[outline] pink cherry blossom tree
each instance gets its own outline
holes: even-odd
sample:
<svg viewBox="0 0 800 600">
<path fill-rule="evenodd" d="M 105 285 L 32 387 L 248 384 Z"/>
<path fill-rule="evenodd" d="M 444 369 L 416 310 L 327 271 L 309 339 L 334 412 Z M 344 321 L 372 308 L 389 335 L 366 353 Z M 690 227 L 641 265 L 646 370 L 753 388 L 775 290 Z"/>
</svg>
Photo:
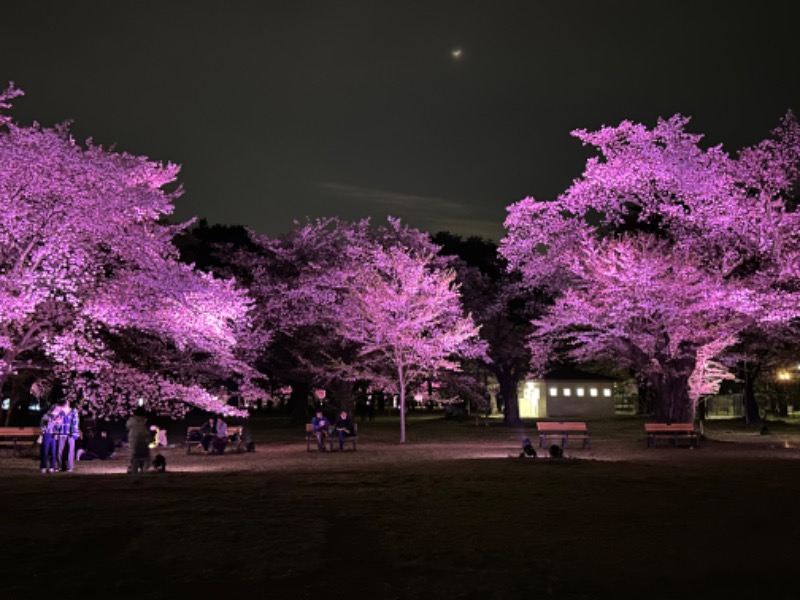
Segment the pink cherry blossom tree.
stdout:
<svg viewBox="0 0 800 600">
<path fill-rule="evenodd" d="M 679 116 L 659 121 L 653 130 L 628 122 L 594 132 L 576 131 L 574 136 L 598 149 L 600 156 L 589 160 L 583 175 L 555 201 L 540 202 L 529 197 L 510 207 L 501 252 L 529 285 L 546 287 L 559 296 L 549 315 L 535 322 L 532 344 L 533 366 L 540 369 L 560 353 L 573 360 L 611 359 L 631 368 L 651 385 L 658 397 L 657 417 L 671 422 L 692 420 L 697 399 L 723 377 L 715 360 L 749 328 L 793 321 L 800 313 L 800 233 L 796 203 L 789 201 L 797 180 L 800 151 L 800 128 L 790 112 L 770 138 L 731 157 L 718 146 L 703 150 L 700 136 L 685 132 L 688 119 Z"/>
<path fill-rule="evenodd" d="M 237 332 L 245 326 L 249 302 L 245 294 L 231 282 L 203 274 L 179 262 L 172 238 L 183 226 L 166 225 L 164 218 L 173 212 L 173 203 L 181 194 L 181 187 L 173 187 L 180 167 L 102 148 L 90 141 L 80 145 L 69 134 L 68 127 L 19 126 L 0 113 L 0 386 L 20 371 L 37 372 L 43 377 L 59 376 L 67 385 L 67 392 L 80 400 L 82 411 L 100 416 L 125 414 L 142 398 L 147 408 L 176 415 L 192 405 L 219 412 L 235 412 L 203 391 L 191 377 L 177 377 L 163 370 L 147 369 L 141 356 L 120 352 L 120 340 L 136 332 L 163 345 L 165 355 L 190 355 L 207 364 L 217 364 L 218 373 L 245 375 L 248 367 L 236 357 Z M 5 110 L 20 92 L 11 86 L 0 97 L 0 109 Z"/>
<path fill-rule="evenodd" d="M 466 342 L 458 344 L 454 341 L 467 325 L 454 317 L 461 311 L 457 290 L 446 291 L 452 283 L 452 274 L 447 274 L 447 281 L 436 283 L 443 273 L 444 260 L 435 255 L 438 249 L 425 234 L 391 219 L 383 226 L 373 226 L 369 220 L 350 222 L 328 217 L 297 225 L 289 234 L 274 239 L 251 231 L 248 243 L 235 248 L 222 246 L 218 261 L 248 287 L 255 302 L 252 318 L 257 328 L 272 333 L 255 363 L 274 381 L 278 380 L 292 385 L 295 420 L 307 420 L 306 408 L 313 387 L 325 387 L 333 403 L 349 408 L 356 382 L 369 382 L 374 388 L 397 389 L 397 368 L 371 346 L 368 352 L 361 328 L 367 318 L 360 311 L 373 294 L 388 293 L 386 280 L 394 267 L 395 294 L 406 291 L 407 311 L 418 311 L 419 326 L 428 328 L 415 343 L 416 354 L 407 349 L 410 359 L 402 364 L 404 390 L 419 384 L 416 369 L 430 376 L 449 361 Z M 400 340 L 394 340 L 392 348 L 399 352 Z M 403 329 L 408 344 L 412 343 L 409 331 Z M 430 313 L 423 318 L 423 304 Z M 399 269 L 404 269 L 405 279 L 401 278 Z"/>
<path fill-rule="evenodd" d="M 465 315 L 461 304 L 454 271 L 437 268 L 434 254 L 417 253 L 398 245 L 375 245 L 367 255 L 350 290 L 344 309 L 345 318 L 340 320 L 339 331 L 344 338 L 358 344 L 359 361 L 346 366 L 348 371 L 398 393 L 400 400 L 400 443 L 406 443 L 406 405 L 408 392 L 443 371 L 459 370 L 459 358 L 485 358 L 485 344 L 478 336 L 478 328 L 469 315 Z"/>
<path fill-rule="evenodd" d="M 254 353 L 254 365 L 275 385 L 290 385 L 292 390 L 293 419 L 301 423 L 308 419 L 307 409 L 314 388 L 327 388 L 333 401 L 344 406 L 350 401 L 348 394 L 352 389 L 352 380 L 342 380 L 328 368 L 332 355 L 342 360 L 354 353 L 354 346 L 344 342 L 336 330 L 336 323 L 341 317 L 341 306 L 363 247 L 369 244 L 374 234 L 368 220 L 351 223 L 334 218 L 325 218 L 297 224 L 288 234 L 273 238 L 251 231 L 246 242 L 216 244 L 213 259 L 216 271 L 235 276 L 247 288 L 254 301 L 252 314 L 253 328 L 242 340 Z"/>
</svg>

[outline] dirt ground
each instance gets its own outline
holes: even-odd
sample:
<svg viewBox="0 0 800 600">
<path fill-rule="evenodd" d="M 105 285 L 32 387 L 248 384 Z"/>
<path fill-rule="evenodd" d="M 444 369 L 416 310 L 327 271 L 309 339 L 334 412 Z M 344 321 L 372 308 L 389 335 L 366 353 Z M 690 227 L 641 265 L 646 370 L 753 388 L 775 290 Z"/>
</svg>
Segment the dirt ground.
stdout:
<svg viewBox="0 0 800 600">
<path fill-rule="evenodd" d="M 151 457 L 159 453 L 165 456 L 169 472 L 286 472 L 312 471 L 331 467 L 385 465 L 392 462 L 443 461 L 463 459 L 491 459 L 506 460 L 517 457 L 519 449 L 515 436 L 509 435 L 507 440 L 450 441 L 438 443 L 394 443 L 361 441 L 355 453 L 348 448 L 344 452 L 322 453 L 315 450 L 307 453 L 305 442 L 260 444 L 253 453 L 227 452 L 223 455 L 207 455 L 195 450 L 189 455 L 181 444 L 152 450 Z M 566 459 L 665 464 L 689 466 L 713 465 L 714 461 L 734 459 L 800 460 L 800 443 L 795 436 L 762 436 L 757 434 L 729 436 L 721 434 L 713 438 L 701 440 L 696 448 L 690 448 L 684 442 L 676 446 L 662 441 L 654 448 L 647 448 L 643 440 L 593 438 L 590 448 L 583 448 L 580 443 L 568 444 L 563 453 Z M 126 472 L 130 454 L 124 447 L 113 460 L 77 461 L 75 473 L 105 475 Z M 38 463 L 30 458 L 5 458 L 0 461 L 0 472 L 20 474 L 27 472 L 38 474 Z M 547 460 L 547 449 L 537 448 L 537 458 L 524 460 Z"/>
</svg>

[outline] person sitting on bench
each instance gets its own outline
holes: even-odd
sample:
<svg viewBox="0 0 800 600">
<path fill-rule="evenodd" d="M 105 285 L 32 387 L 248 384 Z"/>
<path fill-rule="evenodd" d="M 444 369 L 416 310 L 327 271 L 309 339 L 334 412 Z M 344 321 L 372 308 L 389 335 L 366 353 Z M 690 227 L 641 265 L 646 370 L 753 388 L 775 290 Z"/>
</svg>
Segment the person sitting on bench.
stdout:
<svg viewBox="0 0 800 600">
<path fill-rule="evenodd" d="M 326 451 L 325 444 L 325 440 L 329 434 L 328 432 L 329 422 L 324 416 L 322 410 L 317 410 L 315 416 L 311 419 L 312 428 L 312 432 L 316 438 L 318 443 L 319 451 L 323 452 Z"/>
<path fill-rule="evenodd" d="M 343 410 L 336 422 L 335 427 L 338 435 L 339 443 L 339 449 L 343 450 L 346 437 L 355 435 L 355 431 L 353 423 L 349 417 L 347 411 Z"/>
<path fill-rule="evenodd" d="M 223 454 L 227 445 L 229 440 L 228 433 L 228 427 L 225 421 L 220 417 L 218 417 L 216 423 L 216 429 L 215 436 L 211 443 L 212 453 Z"/>
<path fill-rule="evenodd" d="M 203 449 L 206 454 L 210 452 L 212 441 L 216 438 L 217 428 L 214 417 L 209 417 L 208 421 L 202 425 L 200 430 L 202 435 L 201 444 Z"/>
</svg>

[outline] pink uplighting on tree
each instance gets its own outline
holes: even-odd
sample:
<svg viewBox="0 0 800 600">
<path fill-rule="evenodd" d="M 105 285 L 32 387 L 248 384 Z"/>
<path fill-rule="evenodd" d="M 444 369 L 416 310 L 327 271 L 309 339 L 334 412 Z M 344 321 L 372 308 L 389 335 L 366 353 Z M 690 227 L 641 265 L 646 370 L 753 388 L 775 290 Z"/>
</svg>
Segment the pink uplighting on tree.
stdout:
<svg viewBox="0 0 800 600">
<path fill-rule="evenodd" d="M 531 342 L 534 369 L 541 370 L 558 355 L 575 361 L 610 360 L 630 370 L 654 389 L 658 399 L 657 416 L 664 421 L 691 421 L 699 395 L 711 392 L 728 373 L 716 359 L 732 346 L 747 328 L 788 324 L 800 314 L 800 231 L 796 202 L 792 200 L 800 156 L 800 128 L 790 112 L 770 138 L 731 157 L 719 147 L 700 148 L 701 136 L 685 132 L 688 119 L 679 116 L 659 121 L 653 129 L 629 122 L 591 132 L 580 130 L 573 134 L 585 144 L 597 147 L 600 156 L 590 159 L 582 176 L 555 201 L 522 200 L 510 207 L 501 252 L 529 285 L 547 288 L 559 296 L 554 308 L 537 322 Z"/>
<path fill-rule="evenodd" d="M 220 280 L 180 263 L 171 239 L 183 226 L 164 224 L 182 190 L 166 191 L 176 180 L 180 167 L 96 146 L 90 140 L 81 145 L 71 137 L 66 125 L 48 128 L 35 124 L 29 127 L 16 126 L 7 115 L 0 115 L 0 385 L 20 371 L 34 372 L 39 379 L 56 377 L 66 384 L 66 392 L 80 402 L 82 412 L 95 416 L 125 415 L 143 398 L 147 408 L 176 416 L 193 406 L 228 414 L 243 414 L 206 392 L 197 368 L 178 371 L 147 367 L 143 350 L 154 352 L 166 362 L 178 355 L 211 369 L 212 363 L 219 377 L 243 375 L 247 370 L 234 355 L 238 330 L 246 321 L 250 301 L 231 281 Z M 10 86 L 0 97 L 0 110 L 8 110 L 11 100 L 22 93 Z"/>
<path fill-rule="evenodd" d="M 405 416 L 408 391 L 416 389 L 425 381 L 444 371 L 460 370 L 458 358 L 485 358 L 485 344 L 478 336 L 478 329 L 470 316 L 463 313 L 454 271 L 436 268 L 433 254 L 418 254 L 398 246 L 375 246 L 368 255 L 350 290 L 340 321 L 339 330 L 343 337 L 358 344 L 359 359 L 350 366 L 351 371 L 398 393 L 400 400 L 400 443 L 406 442 Z"/>
<path fill-rule="evenodd" d="M 401 402 L 401 442 L 405 442 L 405 410 L 407 394 L 441 371 L 458 369 L 458 359 L 483 355 L 484 348 L 472 319 L 464 313 L 454 273 L 447 269 L 427 235 L 390 218 L 387 226 L 373 227 L 368 219 L 352 223 L 329 217 L 299 225 L 288 235 L 273 239 L 251 232 L 255 251 L 241 253 L 232 259 L 235 268 L 246 273 L 255 303 L 253 318 L 258 327 L 273 334 L 263 349 L 264 363 L 281 366 L 277 376 L 291 382 L 294 388 L 324 386 L 331 391 L 348 390 L 341 398 L 330 393 L 330 401 L 346 403 L 351 398 L 353 385 L 357 380 L 369 382 L 371 388 L 399 393 Z M 303 412 L 307 398 L 301 396 Z"/>
</svg>

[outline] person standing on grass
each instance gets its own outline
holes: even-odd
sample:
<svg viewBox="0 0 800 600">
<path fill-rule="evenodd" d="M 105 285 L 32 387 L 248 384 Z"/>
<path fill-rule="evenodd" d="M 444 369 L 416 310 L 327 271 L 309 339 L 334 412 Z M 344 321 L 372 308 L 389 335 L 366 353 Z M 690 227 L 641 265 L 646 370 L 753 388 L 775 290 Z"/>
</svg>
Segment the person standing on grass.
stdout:
<svg viewBox="0 0 800 600">
<path fill-rule="evenodd" d="M 148 429 L 145 414 L 143 409 L 137 408 L 126 422 L 126 429 L 128 433 L 129 446 L 131 450 L 131 460 L 129 470 L 130 473 L 143 472 L 149 467 L 150 459 L 150 433 Z"/>
<path fill-rule="evenodd" d="M 40 461 L 40 468 L 42 473 L 50 472 L 54 472 L 59 466 L 57 450 L 57 441 L 55 435 L 55 431 L 61 428 L 63 418 L 60 405 L 54 405 L 42 416 L 40 424 L 41 432 Z"/>
<path fill-rule="evenodd" d="M 78 411 L 72 407 L 66 398 L 62 400 L 61 407 L 62 418 L 61 427 L 57 429 L 55 433 L 57 441 L 57 456 L 59 465 L 62 471 L 72 472 L 74 468 L 75 452 L 75 442 L 81 435 L 79 423 L 79 418 Z"/>
<path fill-rule="evenodd" d="M 339 449 L 343 451 L 344 447 L 345 438 L 355 435 L 355 430 L 353 422 L 348 415 L 347 411 L 343 410 L 337 419 L 335 427 L 338 435 L 339 443 Z"/>
</svg>

